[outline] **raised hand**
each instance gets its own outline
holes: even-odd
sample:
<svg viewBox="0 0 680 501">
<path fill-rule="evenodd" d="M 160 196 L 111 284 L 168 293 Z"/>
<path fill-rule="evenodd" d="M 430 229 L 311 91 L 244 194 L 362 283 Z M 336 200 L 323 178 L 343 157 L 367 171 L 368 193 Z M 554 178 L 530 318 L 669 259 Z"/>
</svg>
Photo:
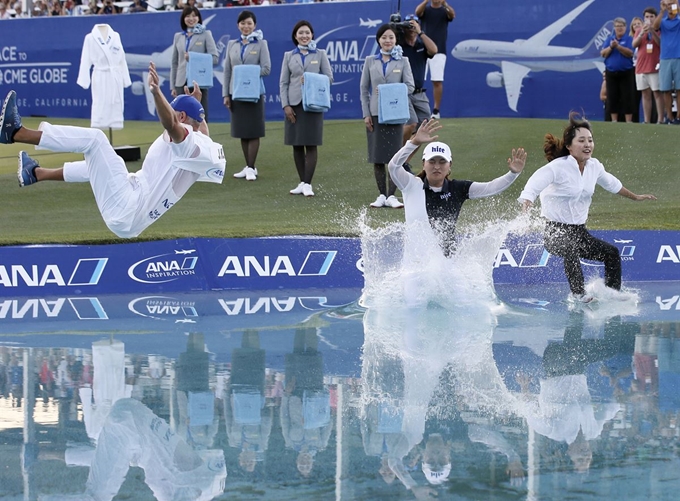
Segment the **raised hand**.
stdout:
<svg viewBox="0 0 680 501">
<path fill-rule="evenodd" d="M 508 167 L 512 173 L 521 173 L 525 165 L 527 154 L 525 150 L 521 147 L 517 149 L 512 149 L 511 157 L 507 159 Z"/>
<path fill-rule="evenodd" d="M 424 120 L 418 128 L 415 134 L 411 137 L 410 141 L 414 144 L 418 145 L 434 141 L 438 139 L 438 135 L 433 134 L 437 131 L 442 128 L 438 120 Z"/>
</svg>

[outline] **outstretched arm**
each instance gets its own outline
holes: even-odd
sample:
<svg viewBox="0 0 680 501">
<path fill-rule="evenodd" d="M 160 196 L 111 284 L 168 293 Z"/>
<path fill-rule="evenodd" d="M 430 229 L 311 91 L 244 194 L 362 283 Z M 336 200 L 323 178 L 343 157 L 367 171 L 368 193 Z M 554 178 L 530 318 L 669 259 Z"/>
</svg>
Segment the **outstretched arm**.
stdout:
<svg viewBox="0 0 680 501">
<path fill-rule="evenodd" d="M 180 143 L 185 139 L 187 132 L 181 124 L 170 104 L 162 93 L 159 86 L 159 77 L 154 63 L 150 61 L 149 68 L 148 85 L 153 96 L 160 122 L 168 133 L 172 141 L 176 143 Z"/>
<path fill-rule="evenodd" d="M 625 197 L 635 201 L 653 200 L 657 200 L 656 196 L 650 194 L 646 194 L 638 195 L 630 191 L 623 186 L 617 194 Z"/>
<path fill-rule="evenodd" d="M 527 154 L 522 147 L 517 149 L 512 149 L 511 156 L 507 160 L 509 172 L 489 182 L 473 182 L 470 187 L 469 194 L 470 199 L 477 199 L 492 196 L 500 193 L 506 189 L 512 184 L 522 171 L 525 165 Z"/>
</svg>

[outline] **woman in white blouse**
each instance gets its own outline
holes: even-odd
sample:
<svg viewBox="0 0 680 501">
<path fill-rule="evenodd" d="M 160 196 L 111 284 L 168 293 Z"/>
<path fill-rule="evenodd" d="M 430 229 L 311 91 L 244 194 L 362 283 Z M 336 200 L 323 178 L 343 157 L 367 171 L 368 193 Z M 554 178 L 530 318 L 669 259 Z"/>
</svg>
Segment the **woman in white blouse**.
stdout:
<svg viewBox="0 0 680 501">
<path fill-rule="evenodd" d="M 615 246 L 594 237 L 587 230 L 585 225 L 596 183 L 606 190 L 636 201 L 656 200 L 656 196 L 649 194 L 637 195 L 624 187 L 616 177 L 605 171 L 604 166 L 596 159 L 592 157 L 594 145 L 590 123 L 572 111 L 569 118 L 569 124 L 565 129 L 561 140 L 551 134 L 546 134 L 544 145 L 545 156 L 549 163 L 539 169 L 531 176 L 518 200 L 527 210 L 540 194 L 541 214 L 547 220 L 544 237 L 545 250 L 564 259 L 564 267 L 571 291 L 570 300 L 589 303 L 594 298 L 586 293 L 580 259 L 585 259 L 603 262 L 605 267 L 604 280 L 606 286 L 616 290 L 621 289 L 621 261 L 619 251 Z"/>
</svg>

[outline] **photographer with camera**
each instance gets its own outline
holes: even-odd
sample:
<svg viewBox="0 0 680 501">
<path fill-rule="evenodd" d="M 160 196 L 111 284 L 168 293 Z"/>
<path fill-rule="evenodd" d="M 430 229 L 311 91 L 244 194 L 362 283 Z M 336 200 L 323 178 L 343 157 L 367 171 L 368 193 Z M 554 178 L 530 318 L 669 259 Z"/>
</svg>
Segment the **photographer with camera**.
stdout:
<svg viewBox="0 0 680 501">
<path fill-rule="evenodd" d="M 438 51 L 436 55 L 429 61 L 427 66 L 429 71 L 430 79 L 433 85 L 433 102 L 432 118 L 436 119 L 440 119 L 440 109 L 443 92 L 443 84 L 447 53 L 446 49 L 448 29 L 448 25 L 455 17 L 455 10 L 444 0 L 424 0 L 415 8 L 415 13 L 418 17 L 421 23 L 422 28 L 435 43 Z"/>
<path fill-rule="evenodd" d="M 422 30 L 416 16 L 412 14 L 405 16 L 404 21 L 396 21 L 396 15 L 391 18 L 398 25 L 397 34 L 398 44 L 402 47 L 404 56 L 408 58 L 412 71 L 415 87 L 414 92 L 409 95 L 409 105 L 410 117 L 404 128 L 404 134 L 403 139 L 405 143 L 415 132 L 419 123 L 430 118 L 430 106 L 425 87 L 425 75 L 427 63 L 437 52 L 437 47 L 433 40 Z"/>
</svg>

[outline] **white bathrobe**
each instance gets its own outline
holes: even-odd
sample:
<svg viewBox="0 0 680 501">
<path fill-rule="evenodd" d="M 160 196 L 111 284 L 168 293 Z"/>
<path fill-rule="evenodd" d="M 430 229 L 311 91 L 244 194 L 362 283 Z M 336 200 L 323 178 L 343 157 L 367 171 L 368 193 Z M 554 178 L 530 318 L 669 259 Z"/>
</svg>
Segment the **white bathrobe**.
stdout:
<svg viewBox="0 0 680 501">
<path fill-rule="evenodd" d="M 123 47 L 118 33 L 107 24 L 97 24 L 85 37 L 82 52 L 77 84 L 86 89 L 92 85 L 92 98 L 91 127 L 103 129 L 122 129 L 124 120 L 124 88 L 132 85 Z M 91 78 L 90 69 L 94 66 Z"/>
</svg>

